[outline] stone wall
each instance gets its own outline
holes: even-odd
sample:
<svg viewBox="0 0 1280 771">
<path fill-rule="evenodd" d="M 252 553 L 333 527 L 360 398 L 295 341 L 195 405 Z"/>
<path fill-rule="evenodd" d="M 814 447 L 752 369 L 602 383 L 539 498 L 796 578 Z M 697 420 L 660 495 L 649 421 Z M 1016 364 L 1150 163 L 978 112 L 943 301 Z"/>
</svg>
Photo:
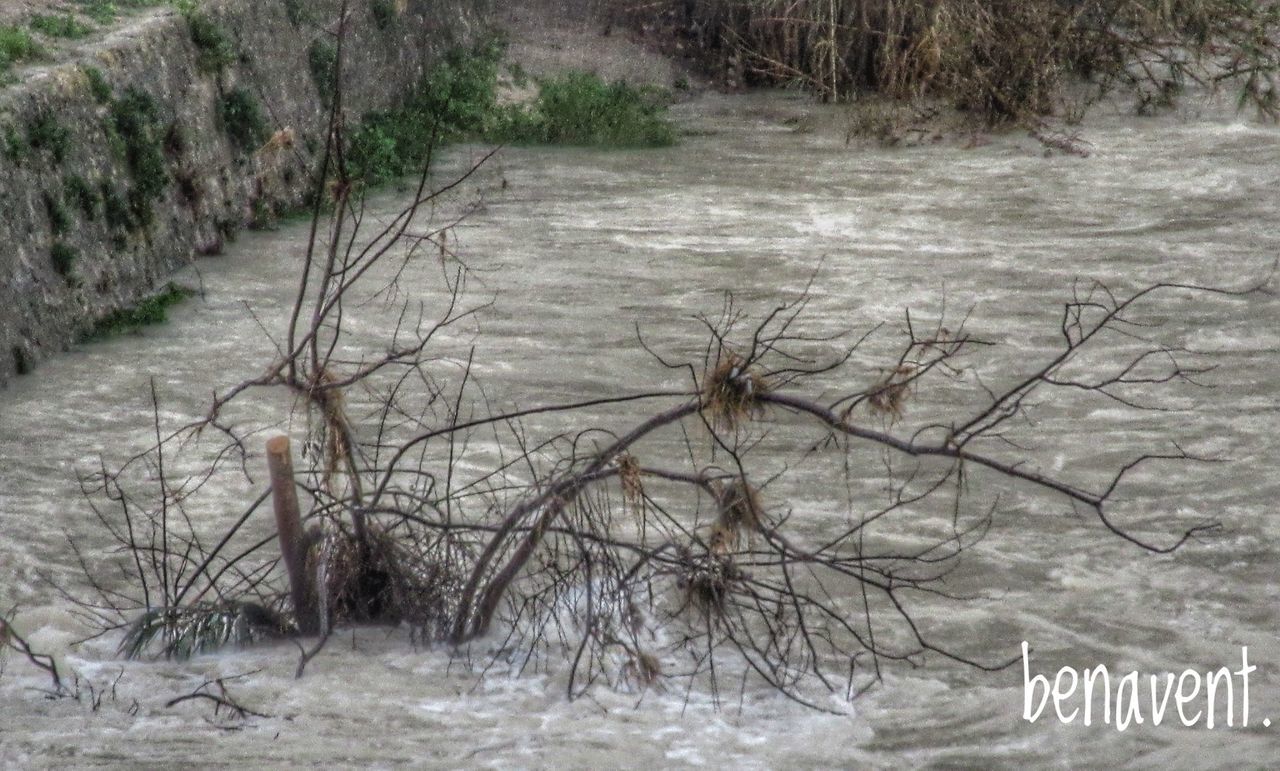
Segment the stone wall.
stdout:
<svg viewBox="0 0 1280 771">
<path fill-rule="evenodd" d="M 324 141 L 328 98 L 311 64 L 333 53 L 339 0 L 214 0 L 200 4 L 195 21 L 171 9 L 156 10 L 83 47 L 73 59 L 22 70 L 16 83 L 0 90 L 0 384 L 74 342 L 99 319 L 134 303 L 164 284 L 171 271 L 202 255 L 214 254 L 241 228 L 305 201 Z M 388 107 L 413 87 L 443 50 L 469 42 L 479 30 L 480 14 L 475 0 L 350 0 L 349 30 L 344 46 L 345 109 L 354 119 L 369 110 Z M 251 130 L 254 109 L 262 114 L 265 131 Z"/>
</svg>

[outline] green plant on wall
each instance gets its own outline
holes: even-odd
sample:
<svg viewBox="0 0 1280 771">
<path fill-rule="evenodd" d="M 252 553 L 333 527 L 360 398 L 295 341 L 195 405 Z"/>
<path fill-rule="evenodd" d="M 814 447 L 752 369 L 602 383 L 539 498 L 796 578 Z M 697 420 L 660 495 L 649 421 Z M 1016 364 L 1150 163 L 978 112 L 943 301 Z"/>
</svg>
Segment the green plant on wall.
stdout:
<svg viewBox="0 0 1280 771">
<path fill-rule="evenodd" d="M 33 150 L 50 152 L 57 163 L 61 163 L 64 159 L 70 144 L 70 133 L 66 127 L 61 124 L 54 112 L 43 112 L 28 125 L 28 143 Z"/>
<path fill-rule="evenodd" d="M 124 199 L 110 183 L 103 181 L 100 186 L 100 193 L 103 205 L 104 219 L 109 227 L 116 231 L 127 231 L 134 227 L 133 217 L 127 204 Z M 122 246 L 122 241 L 118 240 L 114 243 L 118 249 Z"/>
<path fill-rule="evenodd" d="M 11 125 L 7 125 L 4 129 L 3 134 L 3 150 L 6 157 L 14 164 L 20 164 L 26 154 L 27 146 L 19 132 Z"/>
<path fill-rule="evenodd" d="M 65 177 L 63 181 L 64 197 L 67 204 L 78 209 L 87 220 L 92 221 L 97 218 L 98 198 L 90 184 L 81 176 L 73 174 Z"/>
<path fill-rule="evenodd" d="M 237 60 L 236 47 L 230 37 L 220 25 L 207 15 L 197 12 L 186 14 L 190 37 L 197 50 L 197 67 L 204 73 L 218 73 Z"/>
<path fill-rule="evenodd" d="M 115 311 L 98 321 L 90 331 L 81 337 L 81 342 L 92 342 L 138 331 L 143 327 L 167 322 L 169 309 L 195 294 L 194 290 L 174 283 L 169 283 L 158 293 L 144 299 L 133 306 Z"/>
<path fill-rule="evenodd" d="M 76 0 L 81 6 L 81 12 L 93 21 L 99 24 L 109 24 L 115 21 L 119 12 L 116 3 L 109 0 Z"/>
<path fill-rule="evenodd" d="M 227 93 L 222 100 L 220 111 L 224 129 L 231 140 L 241 151 L 249 151 L 257 148 L 267 138 L 268 128 L 257 99 L 245 88 L 235 88 Z"/>
<path fill-rule="evenodd" d="M 33 368 L 33 364 L 29 356 L 23 348 L 18 346 L 13 346 L 12 353 L 15 365 L 15 371 L 17 375 L 25 375 L 30 373 Z"/>
<path fill-rule="evenodd" d="M 89 87 L 90 92 L 96 102 L 100 104 L 107 104 L 112 98 L 112 89 L 101 70 L 92 66 L 83 66 L 82 70 L 86 77 Z"/>
<path fill-rule="evenodd" d="M 306 0 L 283 0 L 283 2 L 287 17 L 292 26 L 296 28 L 300 27 L 305 22 L 309 20 L 309 16 L 307 12 Z"/>
<path fill-rule="evenodd" d="M 311 75 L 322 102 L 326 107 L 330 107 L 336 91 L 338 52 L 336 45 L 330 40 L 323 38 L 317 38 L 310 45 L 308 51 L 308 58 Z"/>
<path fill-rule="evenodd" d="M 135 87 L 129 87 L 111 106 L 111 124 L 116 134 L 122 140 L 125 159 L 133 182 L 129 195 L 129 223 L 136 226 L 149 224 L 152 218 L 154 201 L 161 197 L 170 180 L 162 150 L 162 130 L 156 105 L 147 93 Z M 109 211 L 108 220 L 112 219 Z"/>
<path fill-rule="evenodd" d="M 65 277 L 70 276 L 80 253 L 74 248 L 60 241 L 55 241 L 52 246 L 50 254 L 53 267 L 58 274 Z"/>
<path fill-rule="evenodd" d="M 6 71 L 13 65 L 36 57 L 41 54 L 41 48 L 26 30 L 11 26 L 0 25 L 0 73 Z"/>
<path fill-rule="evenodd" d="M 42 195 L 42 200 L 50 222 L 51 231 L 55 235 L 61 235 L 67 232 L 71 224 L 71 220 L 63 204 L 46 190 Z"/>
<path fill-rule="evenodd" d="M 370 7 L 371 15 L 377 27 L 384 32 L 389 30 L 394 26 L 398 19 L 398 15 L 395 5 L 394 0 L 371 0 Z"/>
</svg>

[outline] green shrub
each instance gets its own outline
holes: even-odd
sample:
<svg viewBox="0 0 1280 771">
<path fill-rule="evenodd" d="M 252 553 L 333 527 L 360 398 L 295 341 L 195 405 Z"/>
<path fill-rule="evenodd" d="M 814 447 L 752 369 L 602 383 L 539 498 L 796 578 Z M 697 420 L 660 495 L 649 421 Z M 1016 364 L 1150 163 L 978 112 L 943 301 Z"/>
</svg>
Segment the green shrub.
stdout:
<svg viewBox="0 0 1280 771">
<path fill-rule="evenodd" d="M 386 115 L 369 115 L 351 138 L 346 157 L 351 176 L 371 184 L 380 184 L 408 173 L 408 159 L 394 136 L 395 128 L 391 123 L 392 119 Z"/>
<path fill-rule="evenodd" d="M 56 272 L 60 275 L 65 277 L 70 275 L 79 256 L 78 250 L 60 241 L 55 241 L 51 248 L 51 261 Z"/>
<path fill-rule="evenodd" d="M 105 25 L 113 23 L 118 17 L 122 8 L 137 9 L 159 6 L 172 6 L 184 11 L 189 11 L 192 7 L 193 0 L 74 0 L 81 8 L 81 13 L 97 23 Z"/>
<path fill-rule="evenodd" d="M 88 182 L 81 176 L 73 174 L 63 178 L 64 198 L 68 205 L 78 208 L 87 220 L 92 221 L 96 218 L 98 202 L 97 196 Z"/>
<path fill-rule="evenodd" d="M 123 161 L 127 159 L 128 150 L 124 139 L 116 129 L 114 121 L 110 114 L 101 121 L 101 127 L 112 155 L 116 159 Z"/>
<path fill-rule="evenodd" d="M 482 136 L 497 110 L 495 90 L 498 66 L 503 50 L 502 42 L 490 40 L 470 49 L 457 49 L 450 52 L 427 74 L 401 108 L 365 115 L 361 126 L 351 137 L 347 157 L 351 176 L 374 185 L 419 169 L 426 160 L 433 142 L 442 142 Z"/>
<path fill-rule="evenodd" d="M 197 67 L 202 71 L 208 73 L 219 73 L 237 59 L 236 46 L 222 27 L 205 14 L 194 12 L 186 15 L 191 39 L 197 49 Z"/>
<path fill-rule="evenodd" d="M 78 20 L 69 13 L 59 15 L 49 15 L 39 14 L 31 18 L 30 27 L 34 30 L 51 37 L 74 39 L 82 38 L 88 35 L 91 30 L 89 26 Z"/>
<path fill-rule="evenodd" d="M 26 30 L 11 26 L 0 26 L 0 72 L 4 71 L 14 64 L 31 59 L 41 54 L 41 48 Z"/>
<path fill-rule="evenodd" d="M 145 226 L 152 220 L 152 204 L 162 196 L 169 182 L 169 178 L 162 149 L 162 130 L 156 105 L 148 94 L 135 87 L 129 87 L 111 106 L 111 126 L 123 144 L 124 155 L 133 183 L 128 195 L 130 216 L 123 220 L 132 226 Z M 122 220 L 108 211 L 108 221 L 115 225 Z M 104 206 L 111 208 L 104 193 Z"/>
<path fill-rule="evenodd" d="M 519 62 L 512 62 L 507 65 L 508 72 L 511 78 L 513 85 L 517 88 L 524 88 L 529 85 L 532 79 L 529 74 Z"/>
<path fill-rule="evenodd" d="M 119 231 L 131 230 L 134 226 L 134 222 L 128 206 L 125 201 L 109 183 L 104 181 L 100 186 L 100 192 L 103 205 L 104 219 L 110 228 Z"/>
<path fill-rule="evenodd" d="M 181 125 L 175 120 L 169 124 L 164 134 L 163 145 L 165 153 L 171 157 L 177 158 L 187 153 L 189 145 L 187 134 Z"/>
<path fill-rule="evenodd" d="M 33 150 L 50 152 L 59 164 L 63 161 L 70 144 L 70 133 L 67 128 L 60 123 L 53 112 L 43 112 L 28 126 L 28 142 Z"/>
<path fill-rule="evenodd" d="M 567 144 L 621 147 L 648 147 L 672 145 L 676 133 L 665 117 L 666 99 L 658 90 L 634 88 L 621 83 L 606 84 L 593 74 L 575 73 L 541 83 L 539 99 L 531 107 L 497 105 L 495 91 L 498 67 L 503 50 L 502 42 L 491 39 L 472 49 L 461 49 L 450 52 L 423 80 L 401 108 L 365 115 L 360 127 L 350 134 L 346 155 L 350 176 L 374 185 L 421 169 L 433 143 L 475 138 L 506 142 Z"/>
<path fill-rule="evenodd" d="M 136 331 L 145 326 L 163 323 L 167 320 L 169 309 L 189 297 L 195 294 L 194 290 L 170 282 L 162 291 L 143 300 L 134 306 L 116 311 L 99 320 L 89 332 L 82 336 L 82 342 L 93 342 Z"/>
<path fill-rule="evenodd" d="M 4 127 L 3 147 L 4 153 L 7 158 L 16 165 L 21 163 L 26 154 L 27 145 L 16 129 L 11 124 Z"/>
<path fill-rule="evenodd" d="M 327 107 L 331 106 L 333 98 L 336 93 L 336 86 L 338 55 L 338 49 L 333 42 L 325 38 L 317 38 L 309 45 L 308 56 L 311 75 L 322 102 Z"/>
<path fill-rule="evenodd" d="M 370 9 L 371 15 L 376 25 L 380 30 L 385 31 L 389 30 L 397 21 L 398 17 L 393 0 L 371 0 Z"/>
<path fill-rule="evenodd" d="M 70 218 L 61 202 L 46 191 L 41 195 L 50 223 L 51 230 L 54 235 L 62 235 L 68 230 L 71 224 Z"/>
<path fill-rule="evenodd" d="M 223 97 L 220 111 L 224 129 L 234 145 L 243 151 L 249 151 L 257 148 L 267 138 L 268 132 L 267 125 L 257 100 L 250 92 L 243 88 L 237 88 L 230 91 Z"/>
<path fill-rule="evenodd" d="M 118 15 L 118 9 L 115 3 L 108 0 L 78 0 L 84 14 L 96 23 L 105 25 L 113 23 Z"/>
<path fill-rule="evenodd" d="M 98 68 L 90 66 L 86 66 L 82 68 L 89 85 L 90 92 L 96 102 L 100 104 L 106 104 L 111 101 L 113 91 L 102 72 Z"/>
<path fill-rule="evenodd" d="M 304 0 L 283 0 L 284 5 L 287 17 L 292 26 L 296 28 L 300 27 L 304 22 L 308 20 L 308 16 Z"/>
<path fill-rule="evenodd" d="M 490 137 L 498 141 L 612 147 L 659 147 L 672 145 L 675 140 L 675 130 L 665 116 L 665 95 L 654 89 L 636 88 L 619 81 L 608 85 L 592 73 L 572 72 L 541 82 L 536 102 L 529 108 L 512 107 L 498 113 L 489 132 Z"/>
<path fill-rule="evenodd" d="M 434 125 L 438 125 L 441 139 L 460 139 L 480 133 L 496 109 L 496 83 L 499 63 L 505 46 L 499 39 L 490 39 L 469 50 L 459 49 L 449 52 L 437 66 L 431 70 L 419 86 L 409 108 Z"/>
</svg>

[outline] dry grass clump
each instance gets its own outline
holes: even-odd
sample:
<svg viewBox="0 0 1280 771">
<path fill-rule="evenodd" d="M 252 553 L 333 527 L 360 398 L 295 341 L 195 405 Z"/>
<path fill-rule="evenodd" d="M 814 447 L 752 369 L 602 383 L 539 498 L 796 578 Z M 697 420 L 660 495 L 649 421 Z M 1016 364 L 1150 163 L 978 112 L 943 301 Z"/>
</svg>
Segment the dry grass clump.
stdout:
<svg viewBox="0 0 1280 771">
<path fill-rule="evenodd" d="M 887 416 L 892 423 L 902 418 L 906 402 L 910 396 L 912 384 L 917 371 L 915 366 L 904 364 L 895 368 L 870 390 L 867 395 L 868 408 L 874 414 Z"/>
<path fill-rule="evenodd" d="M 713 426 L 718 430 L 732 431 L 743 422 L 763 414 L 763 409 L 759 401 L 760 396 L 768 392 L 768 388 L 762 376 L 755 370 L 749 367 L 746 361 L 735 353 L 728 353 L 705 375 L 702 387 L 702 406 L 704 414 L 709 416 Z"/>
<path fill-rule="evenodd" d="M 618 469 L 619 477 L 622 489 L 624 504 L 628 510 L 634 513 L 638 516 L 642 516 L 644 511 L 644 490 L 643 486 L 641 468 L 635 457 L 628 453 L 622 453 L 614 461 Z"/>
<path fill-rule="evenodd" d="M 341 389 L 335 387 L 336 377 L 327 369 L 322 368 L 314 379 L 314 385 L 306 394 L 309 406 L 314 410 L 308 412 L 309 434 L 308 448 L 320 458 L 321 479 L 324 488 L 331 493 L 335 490 L 335 481 L 338 474 L 347 468 L 351 452 L 349 426 L 347 418 L 345 397 Z"/>
<path fill-rule="evenodd" d="M 754 543 L 755 534 L 762 530 L 764 518 L 759 492 L 743 480 L 739 479 L 727 486 L 717 485 L 715 491 L 718 508 L 718 516 L 712 528 L 712 533 L 709 543 L 712 554 L 726 555 L 738 549 L 745 535 L 749 542 Z"/>
<path fill-rule="evenodd" d="M 624 679 L 639 688 L 647 688 L 655 685 L 663 675 L 661 664 L 657 657 L 650 653 L 640 650 L 628 650 L 629 657 L 622 670 Z"/>
<path fill-rule="evenodd" d="M 692 607 L 700 613 L 715 616 L 722 615 L 726 608 L 727 600 L 735 585 L 742 577 L 741 571 L 729 558 L 713 554 L 698 558 L 688 555 L 688 559 L 682 561 L 686 569 L 677 577 L 677 587 L 683 594 L 683 607 Z"/>
<path fill-rule="evenodd" d="M 703 614 L 718 616 L 724 612 L 727 600 L 734 586 L 746 576 L 735 563 L 733 557 L 742 544 L 744 538 L 753 543 L 755 534 L 763 531 L 764 513 L 758 490 L 741 478 L 728 485 L 712 484 L 718 511 L 712 526 L 705 553 L 695 555 L 690 549 L 682 549 L 680 563 L 682 569 L 677 578 L 677 587 L 683 594 L 683 607 L 693 607 Z"/>
</svg>

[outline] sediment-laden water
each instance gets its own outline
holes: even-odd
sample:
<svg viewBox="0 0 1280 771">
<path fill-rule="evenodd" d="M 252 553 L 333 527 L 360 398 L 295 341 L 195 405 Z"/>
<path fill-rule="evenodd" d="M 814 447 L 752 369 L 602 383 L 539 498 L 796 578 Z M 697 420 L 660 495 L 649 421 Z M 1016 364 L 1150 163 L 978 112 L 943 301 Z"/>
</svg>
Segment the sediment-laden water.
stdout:
<svg viewBox="0 0 1280 771">
<path fill-rule="evenodd" d="M 919 668 L 889 666 L 883 682 L 835 716 L 811 712 L 753 683 L 715 705 L 710 694 L 675 689 L 637 694 L 599 688 L 570 703 L 557 663 L 520 677 L 471 671 L 442 650 L 414 648 L 401 633 L 365 629 L 339 638 L 295 681 L 296 649 L 288 643 L 176 662 L 124 662 L 112 657 L 114 639 L 65 650 L 84 630 L 43 577 L 65 583 L 77 571 L 68 533 L 92 550 L 106 545 L 80 495 L 77 474 L 146 446 L 152 432 L 148 386 L 153 377 L 169 424 L 201 414 L 210 391 L 260 371 L 273 349 L 260 327 L 278 330 L 288 311 L 306 228 L 297 224 L 242 237 L 224 255 L 198 264 L 204 295 L 177 309 L 165 327 L 75 349 L 0 391 L 0 605 L 18 605 L 18 625 L 106 697 L 46 700 L 38 673 L 10 654 L 0 675 L 0 760 L 7 765 L 460 765 L 589 767 L 694 765 L 803 766 L 1001 765 L 1258 767 L 1277 756 L 1280 714 L 1280 524 L 1280 303 L 1275 296 L 1223 297 L 1174 292 L 1151 303 L 1142 318 L 1165 323 L 1154 337 L 1204 354 L 1206 388 L 1173 388 L 1164 413 L 1136 416 L 1106 399 L 1056 397 L 1041 405 L 1034 458 L 1046 470 L 1090 481 L 1122 456 L 1179 445 L 1230 462 L 1145 477 L 1129 494 L 1126 522 L 1157 539 L 1204 519 L 1220 519 L 1225 531 L 1167 557 L 1143 553 L 1053 497 L 1013 487 L 987 541 L 967 554 L 955 586 L 987 594 L 973 603 L 923 602 L 917 618 L 970 653 L 1007 659 L 1029 640 L 1036 672 L 1104 663 L 1115 672 L 1165 673 L 1239 666 L 1241 645 L 1258 668 L 1250 680 L 1250 728 L 1114 727 L 1023 722 L 1023 670 L 983 673 L 934 657 Z M 528 405 L 671 386 L 677 379 L 635 344 L 637 323 L 650 346 L 688 358 L 704 346 L 704 330 L 689 317 L 718 314 L 726 288 L 756 313 L 814 284 L 805 329 L 817 334 L 891 324 L 858 355 L 869 371 L 888 363 L 906 307 L 919 319 L 968 317 L 971 331 L 1001 345 L 976 362 L 991 383 L 1008 382 L 1055 350 L 1060 313 L 1076 279 L 1101 281 L 1122 293 L 1156 281 L 1241 286 L 1266 274 L 1280 249 L 1280 131 L 1231 116 L 1137 118 L 1100 112 L 1085 128 L 1091 157 L 1043 156 L 1035 141 L 1013 135 L 968 149 L 957 143 L 889 150 L 846 145 L 836 131 L 799 132 L 785 117 L 819 109 L 777 94 L 704 98 L 679 108 L 691 134 L 673 150 L 635 152 L 507 148 L 466 194 L 484 199 L 451 240 L 473 272 L 469 297 L 495 304 L 439 341 L 444 355 L 457 357 L 474 345 L 477 376 L 496 405 Z M 799 468 L 777 495 L 795 509 L 796 537 L 817 536 L 842 521 L 818 471 Z M 242 703 L 266 714 L 225 731 L 203 704 L 163 705 L 209 678 L 240 676 L 227 685 Z M 211 524 L 239 512 L 246 490 L 236 486 L 201 504 Z M 245 421 L 279 421 L 288 403 L 264 395 L 239 415 Z M 429 304 L 442 298 L 438 271 L 425 269 L 405 287 Z M 948 392 L 922 395 L 912 409 L 936 415 L 961 407 Z M 642 413 L 628 407 L 578 418 L 621 429 Z M 380 316 L 353 311 L 355 338 L 373 339 Z M 525 422 L 531 436 L 567 429 L 550 417 Z M 385 193 L 373 214 L 386 217 L 400 200 Z M 461 148 L 448 162 L 461 167 L 471 151 Z"/>
</svg>

